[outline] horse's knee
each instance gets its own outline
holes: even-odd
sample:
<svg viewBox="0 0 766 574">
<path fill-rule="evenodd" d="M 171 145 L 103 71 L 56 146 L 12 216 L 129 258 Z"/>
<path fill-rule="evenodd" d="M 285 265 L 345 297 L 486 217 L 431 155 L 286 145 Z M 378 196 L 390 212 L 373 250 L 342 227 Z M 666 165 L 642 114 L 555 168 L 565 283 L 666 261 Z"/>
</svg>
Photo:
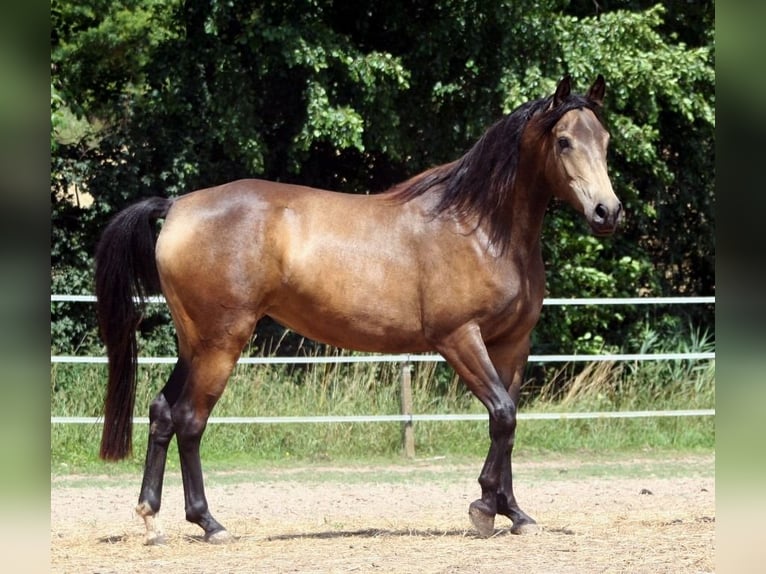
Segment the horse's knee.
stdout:
<svg viewBox="0 0 766 574">
<path fill-rule="evenodd" d="M 516 408 L 512 400 L 501 404 L 494 408 L 490 412 L 490 432 L 491 438 L 511 440 L 515 432 L 517 418 L 516 415 Z"/>
</svg>

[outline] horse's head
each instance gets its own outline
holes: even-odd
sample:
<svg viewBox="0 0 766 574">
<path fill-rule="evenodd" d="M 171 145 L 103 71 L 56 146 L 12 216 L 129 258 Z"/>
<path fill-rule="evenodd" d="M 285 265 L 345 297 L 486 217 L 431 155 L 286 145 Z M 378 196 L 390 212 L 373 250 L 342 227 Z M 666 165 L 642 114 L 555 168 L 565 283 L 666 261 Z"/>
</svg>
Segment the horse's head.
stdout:
<svg viewBox="0 0 766 574">
<path fill-rule="evenodd" d="M 599 235 L 608 235 L 614 232 L 623 215 L 622 205 L 613 190 L 607 171 L 606 158 L 609 134 L 593 110 L 602 105 L 605 92 L 605 80 L 600 74 L 584 97 L 570 95 L 571 85 L 569 75 L 561 80 L 551 101 L 550 113 L 560 116 L 549 132 L 551 143 L 548 170 L 552 170 L 554 195 L 570 204 L 585 216 L 594 234 Z"/>
</svg>

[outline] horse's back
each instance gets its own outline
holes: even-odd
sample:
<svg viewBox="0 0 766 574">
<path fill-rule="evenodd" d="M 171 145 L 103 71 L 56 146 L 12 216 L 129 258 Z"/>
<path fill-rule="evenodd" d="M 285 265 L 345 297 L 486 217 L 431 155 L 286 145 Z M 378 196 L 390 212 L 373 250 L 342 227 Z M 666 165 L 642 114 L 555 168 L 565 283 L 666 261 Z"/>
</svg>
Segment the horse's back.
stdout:
<svg viewBox="0 0 766 574">
<path fill-rule="evenodd" d="M 265 314 L 307 337 L 342 347 L 381 352 L 413 352 L 431 349 L 433 340 L 467 322 L 475 321 L 492 331 L 505 331 L 509 319 L 497 320 L 498 313 L 510 308 L 521 287 L 517 276 L 509 277 L 505 264 L 488 254 L 470 225 L 462 226 L 433 217 L 422 199 L 403 202 L 385 194 L 376 196 L 354 195 L 257 180 L 243 180 L 181 196 L 170 209 L 157 245 L 157 258 L 163 290 L 175 317 L 189 317 L 192 323 L 208 323 L 223 333 L 244 316 L 253 323 Z"/>
<path fill-rule="evenodd" d="M 416 246 L 412 226 L 406 223 L 407 210 L 385 198 L 332 192 L 318 189 L 257 180 L 243 180 L 217 187 L 196 191 L 178 198 L 168 214 L 157 244 L 157 260 L 164 291 L 174 315 L 189 316 L 197 322 L 223 308 L 248 309 L 256 319 L 266 314 L 308 337 L 352 348 L 425 348 L 420 321 Z"/>
<path fill-rule="evenodd" d="M 157 257 L 161 270 L 186 269 L 190 266 L 211 270 L 223 264 L 237 266 L 249 259 L 262 259 L 262 265 L 275 264 L 284 273 L 293 277 L 299 270 L 314 266 L 318 262 L 332 266 L 328 253 L 344 260 L 342 266 L 347 269 L 356 260 L 368 264 L 387 247 L 393 249 L 396 242 L 412 245 L 411 234 L 403 223 L 401 206 L 377 197 L 334 192 L 313 188 L 254 179 L 247 179 L 192 192 L 178 198 L 168 213 L 158 240 Z"/>
</svg>

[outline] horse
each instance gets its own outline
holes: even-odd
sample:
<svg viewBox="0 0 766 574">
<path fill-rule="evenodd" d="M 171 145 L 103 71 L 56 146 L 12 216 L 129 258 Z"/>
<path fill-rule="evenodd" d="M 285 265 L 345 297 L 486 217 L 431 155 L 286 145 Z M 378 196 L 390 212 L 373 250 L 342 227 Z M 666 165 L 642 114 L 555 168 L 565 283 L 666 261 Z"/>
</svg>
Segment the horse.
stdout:
<svg viewBox="0 0 766 574">
<path fill-rule="evenodd" d="M 490 447 L 479 477 L 481 496 L 469 505 L 468 517 L 481 538 L 492 535 L 497 514 L 510 518 L 512 534 L 535 532 L 540 526 L 520 508 L 513 493 L 511 464 L 520 389 L 530 347 L 530 334 L 541 313 L 545 278 L 541 241 L 543 218 L 552 197 L 565 201 L 582 214 L 596 236 L 613 234 L 624 214 L 608 176 L 606 159 L 609 136 L 601 117 L 606 81 L 599 74 L 585 95 L 573 94 L 569 75 L 558 81 L 553 95 L 523 104 L 491 126 L 461 158 L 419 174 L 378 194 L 359 195 L 254 179 L 239 180 L 169 198 L 151 196 L 118 212 L 104 228 L 95 253 L 95 284 L 99 333 L 107 348 L 108 368 L 100 458 L 117 461 L 132 453 L 132 421 L 136 391 L 137 351 L 136 332 L 147 297 L 164 294 L 177 333 L 178 359 L 166 384 L 151 402 L 149 436 L 137 512 L 144 520 L 148 545 L 165 541 L 158 521 L 168 445 L 174 435 L 178 445 L 187 520 L 203 528 L 205 540 L 216 544 L 233 538 L 211 514 L 205 494 L 199 448 L 208 418 L 256 325 L 264 315 L 310 339 L 352 350 L 387 353 L 439 352 L 488 411 Z"/>
</svg>

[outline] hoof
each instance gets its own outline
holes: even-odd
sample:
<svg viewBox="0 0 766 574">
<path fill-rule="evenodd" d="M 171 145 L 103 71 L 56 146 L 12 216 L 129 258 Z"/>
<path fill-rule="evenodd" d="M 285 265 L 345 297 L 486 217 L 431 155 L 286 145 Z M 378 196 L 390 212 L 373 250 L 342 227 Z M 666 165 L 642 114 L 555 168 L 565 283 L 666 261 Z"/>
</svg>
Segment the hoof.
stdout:
<svg viewBox="0 0 766 574">
<path fill-rule="evenodd" d="M 510 531 L 512 534 L 521 535 L 536 535 L 542 533 L 542 527 L 537 524 L 537 523 L 533 521 L 529 522 L 514 523 Z"/>
<path fill-rule="evenodd" d="M 145 542 L 145 545 L 150 546 L 155 546 L 164 545 L 167 541 L 166 536 L 162 533 L 152 533 L 147 535 Z"/>
<path fill-rule="evenodd" d="M 230 543 L 234 541 L 234 537 L 230 535 L 227 530 L 223 529 L 215 532 L 211 534 L 205 536 L 205 541 L 211 544 L 225 544 Z"/>
<path fill-rule="evenodd" d="M 144 519 L 146 530 L 146 534 L 145 545 L 153 546 L 158 545 L 162 545 L 166 543 L 166 539 L 159 522 L 157 515 L 146 502 L 142 502 L 135 509 L 137 514 Z"/>
<path fill-rule="evenodd" d="M 492 536 L 495 531 L 494 525 L 495 515 L 489 512 L 485 504 L 480 500 L 472 502 L 469 508 L 469 517 L 474 527 L 477 531 L 480 537 L 485 538 Z"/>
</svg>

